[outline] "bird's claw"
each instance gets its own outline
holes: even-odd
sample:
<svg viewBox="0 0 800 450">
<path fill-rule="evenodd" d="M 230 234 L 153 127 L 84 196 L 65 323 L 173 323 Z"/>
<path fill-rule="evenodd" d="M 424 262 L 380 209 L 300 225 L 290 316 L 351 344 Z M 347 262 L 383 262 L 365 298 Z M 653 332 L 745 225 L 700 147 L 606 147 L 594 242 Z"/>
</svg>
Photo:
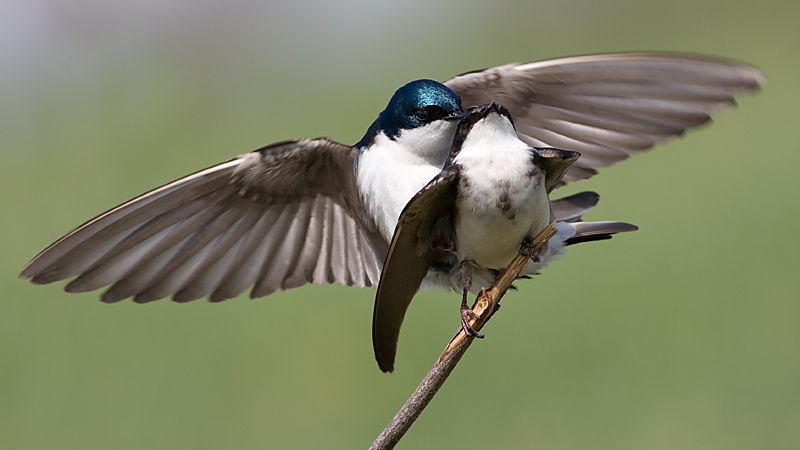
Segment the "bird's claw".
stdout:
<svg viewBox="0 0 800 450">
<path fill-rule="evenodd" d="M 468 307 L 464 304 L 461 308 L 461 322 L 462 328 L 467 335 L 477 338 L 484 338 L 484 336 L 472 327 L 469 323 L 469 319 L 478 319 L 479 315 L 475 313 L 472 309 Z"/>
<path fill-rule="evenodd" d="M 526 237 L 523 241 L 521 246 L 520 253 L 525 254 L 535 263 L 539 263 L 541 260 L 540 256 L 541 250 L 537 250 L 534 243 L 534 239 L 530 237 Z"/>
</svg>

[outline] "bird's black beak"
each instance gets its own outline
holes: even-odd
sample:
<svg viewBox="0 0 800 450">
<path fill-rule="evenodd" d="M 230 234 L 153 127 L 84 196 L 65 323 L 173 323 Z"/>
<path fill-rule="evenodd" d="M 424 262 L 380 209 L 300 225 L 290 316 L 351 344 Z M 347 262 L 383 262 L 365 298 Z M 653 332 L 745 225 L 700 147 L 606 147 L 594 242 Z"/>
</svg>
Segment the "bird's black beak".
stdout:
<svg viewBox="0 0 800 450">
<path fill-rule="evenodd" d="M 460 120 L 466 116 L 466 115 L 467 114 L 460 110 L 455 110 L 443 117 L 443 119 L 448 120 Z"/>
<path fill-rule="evenodd" d="M 470 108 L 459 125 L 459 127 L 465 135 L 476 123 L 486 118 L 492 113 L 507 117 L 513 126 L 513 120 L 507 108 L 494 102 L 490 102 L 490 103 L 476 107 Z"/>
<path fill-rule="evenodd" d="M 481 119 L 487 117 L 491 113 L 493 113 L 511 118 L 508 109 L 501 105 L 495 103 L 495 102 L 491 102 L 487 104 L 472 108 L 469 111 L 469 115 L 474 115 Z"/>
</svg>

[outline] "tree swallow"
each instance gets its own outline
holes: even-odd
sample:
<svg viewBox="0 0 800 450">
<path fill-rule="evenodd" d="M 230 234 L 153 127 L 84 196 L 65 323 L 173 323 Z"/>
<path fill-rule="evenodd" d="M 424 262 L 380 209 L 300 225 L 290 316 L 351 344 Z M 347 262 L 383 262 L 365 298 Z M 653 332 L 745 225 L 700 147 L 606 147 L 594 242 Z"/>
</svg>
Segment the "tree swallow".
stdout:
<svg viewBox="0 0 800 450">
<path fill-rule="evenodd" d="M 549 148 L 532 148 L 519 138 L 507 109 L 494 103 L 472 109 L 459 124 L 449 157 L 442 171 L 410 200 L 400 216 L 383 269 L 375 302 L 373 320 L 373 342 L 376 359 L 382 371 L 392 371 L 400 328 L 407 308 L 426 275 L 431 282 L 462 292 L 461 315 L 462 326 L 467 334 L 482 338 L 468 323 L 472 311 L 467 305 L 467 295 L 471 288 L 489 287 L 499 272 L 509 264 L 524 244 L 535 236 L 553 220 L 557 220 L 558 231 L 545 247 L 531 257 L 521 275 L 536 274 L 550 262 L 562 256 L 567 244 L 609 238 L 614 233 L 637 230 L 634 225 L 617 222 L 580 222 L 581 215 L 593 207 L 600 198 L 595 192 L 585 192 L 551 202 L 549 196 L 572 164 L 579 160 L 580 153 Z"/>
<path fill-rule="evenodd" d="M 441 84 L 430 80 L 415 81 L 399 88 L 361 140 L 352 147 L 326 138 L 278 142 L 161 186 L 92 219 L 46 248 L 23 269 L 21 276 L 41 285 L 74 277 L 65 287 L 66 292 L 85 292 L 111 285 L 101 298 L 112 303 L 132 296 L 135 302 L 146 302 L 170 296 L 179 303 L 208 296 L 212 302 L 234 297 L 252 286 L 251 298 L 309 283 L 336 283 L 355 287 L 376 286 L 400 212 L 409 200 L 444 168 L 463 108 L 496 102 L 509 108 L 521 140 L 533 147 L 555 147 L 580 152 L 583 156 L 568 169 L 562 180 L 573 181 L 593 176 L 596 168 L 608 166 L 708 121 L 711 112 L 734 105 L 734 94 L 756 88 L 762 80 L 760 70 L 735 62 L 699 56 L 664 54 L 620 54 L 577 57 L 522 64 L 511 64 L 456 76 Z"/>
</svg>

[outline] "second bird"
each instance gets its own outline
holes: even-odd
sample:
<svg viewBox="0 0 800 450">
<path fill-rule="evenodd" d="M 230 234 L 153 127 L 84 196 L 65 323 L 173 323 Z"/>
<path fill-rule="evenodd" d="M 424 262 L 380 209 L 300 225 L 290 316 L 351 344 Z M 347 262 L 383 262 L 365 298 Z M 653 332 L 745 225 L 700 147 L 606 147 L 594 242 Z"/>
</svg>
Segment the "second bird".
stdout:
<svg viewBox="0 0 800 450">
<path fill-rule="evenodd" d="M 382 273 L 375 304 L 373 320 L 373 341 L 376 358 L 382 371 L 392 371 L 400 328 L 407 308 L 426 276 L 434 276 L 439 283 L 462 293 L 461 324 L 468 334 L 481 337 L 468 323 L 471 311 L 467 305 L 467 295 L 471 288 L 489 287 L 499 271 L 507 266 L 523 246 L 554 220 L 558 220 L 558 232 L 545 247 L 531 257 L 523 271 L 523 275 L 538 273 L 547 264 L 563 255 L 566 245 L 591 240 L 607 239 L 614 233 L 637 230 L 634 225 L 617 222 L 579 222 L 581 215 L 597 203 L 599 196 L 591 191 L 556 200 L 552 207 L 548 195 L 559 183 L 571 165 L 580 158 L 580 153 L 549 148 L 533 148 L 519 139 L 508 110 L 494 103 L 472 109 L 459 124 L 449 158 L 441 172 L 409 202 L 401 214 Z"/>
</svg>

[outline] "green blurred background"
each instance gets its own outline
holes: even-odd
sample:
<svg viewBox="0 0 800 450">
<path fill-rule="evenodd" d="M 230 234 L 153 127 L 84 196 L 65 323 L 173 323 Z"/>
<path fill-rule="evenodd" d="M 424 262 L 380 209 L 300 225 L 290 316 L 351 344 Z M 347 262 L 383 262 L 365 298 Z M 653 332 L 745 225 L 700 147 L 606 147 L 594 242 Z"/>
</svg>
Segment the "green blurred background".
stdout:
<svg viewBox="0 0 800 450">
<path fill-rule="evenodd" d="M 445 1 L 275 2 L 27 0 L 6 0 L 0 6 L 0 191 L 3 231 L 0 254 L 0 449 L 147 449 L 366 448 L 384 427 L 440 353 L 457 326 L 458 294 L 421 293 L 407 316 L 394 375 L 381 374 L 372 357 L 370 326 L 374 291 L 312 285 L 254 301 L 244 297 L 219 304 L 101 304 L 97 293 L 67 295 L 61 285 L 35 286 L 16 277 L 25 263 L 46 245 L 85 220 L 154 186 L 277 140 L 325 135 L 349 143 L 357 141 L 397 87 L 416 78 L 444 79 L 461 72 L 512 62 L 600 52 L 659 50 L 699 52 L 738 59 L 762 67 L 769 81 L 759 95 L 743 97 L 737 110 L 718 115 L 715 124 L 560 191 L 597 190 L 604 198 L 589 218 L 631 221 L 642 230 L 608 241 L 571 248 L 566 257 L 504 299 L 503 308 L 398 448 L 612 449 L 800 449 L 800 317 L 797 232 L 798 106 L 800 99 L 800 2 L 774 1 Z"/>
</svg>

